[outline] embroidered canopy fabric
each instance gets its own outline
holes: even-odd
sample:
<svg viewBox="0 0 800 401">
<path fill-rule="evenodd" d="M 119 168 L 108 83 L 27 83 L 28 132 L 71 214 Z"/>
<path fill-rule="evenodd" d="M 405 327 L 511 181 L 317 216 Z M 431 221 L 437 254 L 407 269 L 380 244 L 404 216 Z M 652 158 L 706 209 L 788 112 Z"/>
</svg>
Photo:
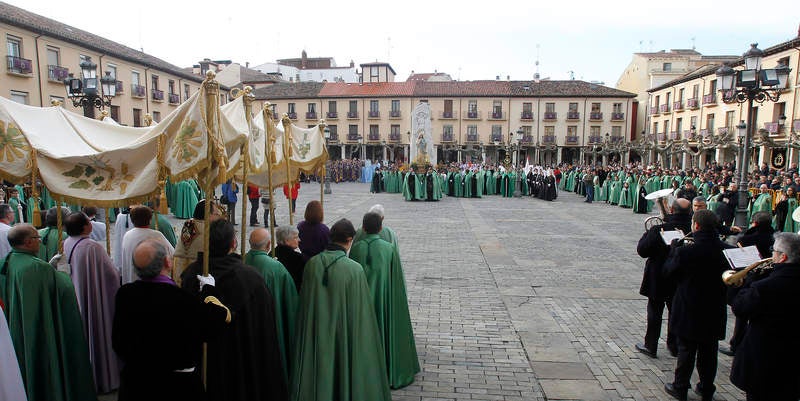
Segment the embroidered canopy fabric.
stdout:
<svg viewBox="0 0 800 401">
<path fill-rule="evenodd" d="M 218 182 L 226 176 L 231 175 L 235 166 L 228 163 L 228 155 L 239 149 L 247 138 L 247 133 L 238 131 L 219 111 L 218 106 L 207 107 L 205 89 L 201 89 L 155 126 L 140 128 L 125 127 L 84 117 L 58 107 L 30 107 L 0 97 L 0 177 L 16 183 L 30 181 L 34 170 L 36 174 L 55 197 L 78 203 L 90 203 L 103 207 L 119 206 L 152 198 L 161 190 L 159 179 L 168 176 L 175 182 L 200 175 Z M 207 121 L 213 123 L 213 130 L 209 129 Z"/>
</svg>

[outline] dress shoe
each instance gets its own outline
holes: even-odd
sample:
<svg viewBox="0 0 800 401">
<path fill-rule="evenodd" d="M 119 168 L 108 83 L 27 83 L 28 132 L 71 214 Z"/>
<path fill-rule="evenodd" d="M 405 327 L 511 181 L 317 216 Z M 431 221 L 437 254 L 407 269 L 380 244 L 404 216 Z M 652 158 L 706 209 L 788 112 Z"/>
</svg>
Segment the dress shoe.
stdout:
<svg viewBox="0 0 800 401">
<path fill-rule="evenodd" d="M 671 356 L 673 357 L 677 357 L 678 355 L 678 351 L 676 346 L 669 346 L 668 344 L 668 350 Z"/>
<path fill-rule="evenodd" d="M 720 348 L 719 346 L 719 352 L 726 355 L 730 356 L 734 356 L 735 354 L 735 349 L 725 346 L 721 346 Z"/>
<path fill-rule="evenodd" d="M 713 401 L 713 393 L 715 389 L 712 390 L 711 394 L 706 394 L 704 393 L 700 382 L 699 384 L 699 381 L 693 389 L 693 391 L 696 395 L 700 396 L 702 401 Z"/>
<path fill-rule="evenodd" d="M 679 389 L 675 387 L 673 383 L 665 383 L 664 388 L 665 392 L 675 398 L 681 401 L 686 401 L 687 397 L 688 389 Z"/>
<path fill-rule="evenodd" d="M 657 356 L 656 352 L 650 350 L 645 346 L 641 343 L 637 343 L 634 348 L 639 352 L 644 354 L 652 358 L 657 358 Z"/>
</svg>

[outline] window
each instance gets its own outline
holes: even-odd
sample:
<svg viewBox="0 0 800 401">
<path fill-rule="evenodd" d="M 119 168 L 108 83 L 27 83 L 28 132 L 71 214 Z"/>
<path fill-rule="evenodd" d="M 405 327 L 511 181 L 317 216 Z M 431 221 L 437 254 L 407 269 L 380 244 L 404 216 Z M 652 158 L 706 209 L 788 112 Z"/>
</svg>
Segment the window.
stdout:
<svg viewBox="0 0 800 401">
<path fill-rule="evenodd" d="M 28 102 L 29 95 L 27 92 L 15 91 L 11 91 L 10 94 L 10 99 L 15 102 L 26 105 L 30 104 Z"/>
<path fill-rule="evenodd" d="M 168 93 L 171 94 L 175 94 L 175 81 L 173 80 L 168 80 Z"/>
<path fill-rule="evenodd" d="M 335 101 L 329 101 L 328 104 L 328 112 L 331 113 L 336 113 L 337 109 L 337 102 Z"/>
<path fill-rule="evenodd" d="M 60 66 L 60 52 L 58 48 L 47 46 L 46 53 L 47 51 L 47 61 L 49 66 Z"/>
<path fill-rule="evenodd" d="M 622 103 L 614 103 L 613 106 L 613 113 L 622 113 Z"/>
<path fill-rule="evenodd" d="M 545 111 L 548 113 L 554 113 L 555 111 L 555 103 L 546 103 L 545 106 Z"/>
<path fill-rule="evenodd" d="M 110 117 L 115 121 L 119 123 L 120 123 L 120 106 L 117 106 L 114 105 L 110 106 Z"/>
<path fill-rule="evenodd" d="M 655 102 L 654 106 L 657 108 L 659 107 L 660 103 L 660 95 L 657 95 L 655 98 Z"/>
<path fill-rule="evenodd" d="M 443 140 L 448 141 L 452 141 L 453 139 L 453 126 L 451 125 L 444 125 L 443 128 Z"/>
<path fill-rule="evenodd" d="M 390 140 L 399 140 L 400 138 L 400 125 L 394 124 L 393 123 L 390 127 Z"/>
<path fill-rule="evenodd" d="M 710 90 L 708 94 L 715 94 L 717 91 L 717 80 L 715 79 L 710 81 Z"/>
<path fill-rule="evenodd" d="M 352 124 L 348 126 L 348 135 L 352 137 L 357 136 L 358 134 L 358 125 Z"/>
<path fill-rule="evenodd" d="M 112 64 L 107 64 L 105 71 L 106 72 L 108 72 L 111 77 L 115 79 L 116 79 L 117 75 L 117 69 L 116 65 Z"/>
<path fill-rule="evenodd" d="M 523 105 L 523 112 L 526 113 L 531 113 L 532 111 L 532 103 L 528 102 L 524 102 Z"/>
<path fill-rule="evenodd" d="M 671 93 L 667 92 L 669 93 L 666 93 L 665 104 L 668 106 L 670 106 L 671 102 Z"/>
<path fill-rule="evenodd" d="M 272 104 L 271 107 L 272 115 L 276 117 L 276 119 L 278 115 L 278 111 L 277 104 Z"/>
<path fill-rule="evenodd" d="M 380 140 L 379 127 L 377 124 L 371 124 L 369 127 L 369 140 Z"/>
<path fill-rule="evenodd" d="M 471 142 L 475 142 L 478 140 L 478 136 L 477 125 L 468 125 L 467 128 L 467 141 Z"/>
<path fill-rule="evenodd" d="M 600 136 L 600 127 L 598 126 L 591 126 L 590 129 L 590 136 L 596 138 Z"/>
<path fill-rule="evenodd" d="M 399 112 L 400 110 L 400 101 L 398 100 L 392 100 L 391 103 L 391 111 L 394 112 Z"/>
<path fill-rule="evenodd" d="M 190 96 L 190 88 L 189 84 L 184 84 L 184 100 L 187 100 Z"/>
<path fill-rule="evenodd" d="M 706 118 L 706 128 L 708 129 L 709 133 L 712 133 L 714 130 L 714 125 L 715 121 L 714 114 L 708 114 Z"/>
<path fill-rule="evenodd" d="M 502 133 L 502 126 L 498 125 L 492 125 L 491 138 L 492 142 L 493 141 L 503 142 Z"/>
<path fill-rule="evenodd" d="M 622 136 L 621 129 L 623 127 L 618 126 L 614 126 L 613 128 L 612 126 L 612 133 L 611 133 L 613 137 L 620 137 Z"/>
<path fill-rule="evenodd" d="M 699 94 L 699 84 L 695 84 L 693 87 L 692 92 L 692 98 L 698 98 Z"/>
<path fill-rule="evenodd" d="M 736 126 L 736 122 L 735 111 L 729 111 L 727 112 L 726 113 L 726 124 L 725 126 L 729 128 L 729 130 Z"/>
<path fill-rule="evenodd" d="M 154 90 L 159 90 L 159 77 L 156 75 L 152 75 L 151 78 L 151 89 Z"/>
<path fill-rule="evenodd" d="M 475 100 L 469 100 L 468 103 L 468 112 L 471 113 L 477 113 L 478 110 L 477 105 L 477 101 Z"/>
<path fill-rule="evenodd" d="M 664 128 L 664 134 L 668 134 L 669 133 L 670 121 L 668 120 L 664 120 L 663 124 Z"/>
<path fill-rule="evenodd" d="M 591 106 L 591 112 L 594 113 L 599 113 L 601 110 L 601 103 L 592 103 Z"/>
<path fill-rule="evenodd" d="M 784 102 L 779 102 L 774 104 L 773 111 L 772 122 L 779 123 L 780 117 L 785 115 L 786 103 Z"/>
<path fill-rule="evenodd" d="M 379 77 L 380 68 L 377 66 L 371 66 L 370 69 L 370 77 L 371 81 L 377 81 Z"/>
<path fill-rule="evenodd" d="M 316 114 L 316 103 L 308 103 L 307 106 L 307 110 L 309 114 Z"/>
<path fill-rule="evenodd" d="M 161 121 L 161 115 L 160 111 L 153 111 L 152 117 L 154 122 L 157 123 Z"/>
<path fill-rule="evenodd" d="M 659 132 L 658 130 L 659 126 L 658 122 L 653 122 L 653 128 L 651 132 L 654 133 L 654 134 Z"/>
<path fill-rule="evenodd" d="M 337 125 L 328 125 L 327 128 L 329 129 L 330 133 L 330 139 L 333 140 L 338 140 L 338 129 Z"/>
<path fill-rule="evenodd" d="M 670 72 L 672 69 L 671 70 L 672 64 L 670 63 L 663 63 L 662 66 L 662 71 L 666 72 Z"/>
<path fill-rule="evenodd" d="M 140 73 L 136 71 L 132 71 L 131 76 L 131 84 L 134 85 L 140 85 Z"/>
<path fill-rule="evenodd" d="M 287 113 L 290 115 L 292 115 L 296 113 L 295 108 L 295 103 L 288 103 L 287 108 Z"/>
<path fill-rule="evenodd" d="M 685 89 L 684 88 L 680 88 L 678 94 L 678 98 L 675 100 L 681 102 L 684 100 L 684 93 Z"/>
<path fill-rule="evenodd" d="M 357 105 L 358 107 L 357 101 L 349 101 L 349 112 L 352 113 L 357 113 Z"/>
<path fill-rule="evenodd" d="M 578 103 L 569 103 L 569 107 L 568 111 L 571 112 L 577 112 L 578 110 Z"/>
<path fill-rule="evenodd" d="M 377 113 L 379 110 L 379 101 L 377 100 L 370 100 L 370 113 Z"/>
<path fill-rule="evenodd" d="M 22 53 L 21 45 L 22 43 L 22 39 L 18 37 L 7 35 L 7 55 L 13 57 L 21 57 Z"/>
<path fill-rule="evenodd" d="M 133 123 L 134 127 L 141 127 L 142 125 L 142 110 L 140 109 L 134 108 L 133 111 Z"/>
<path fill-rule="evenodd" d="M 547 137 L 551 137 L 555 135 L 555 127 L 553 126 L 545 126 L 544 129 L 544 135 Z"/>
<path fill-rule="evenodd" d="M 453 107 L 453 100 L 449 99 L 445 100 L 444 101 L 444 112 L 446 113 L 450 113 L 450 115 L 452 115 Z"/>
<path fill-rule="evenodd" d="M 696 129 L 698 128 L 697 123 L 697 116 L 692 116 L 690 119 L 690 127 L 695 127 Z"/>
<path fill-rule="evenodd" d="M 568 126 L 567 129 L 567 136 L 577 136 L 577 126 Z"/>
<path fill-rule="evenodd" d="M 502 101 L 496 100 L 494 101 L 493 102 L 493 115 L 498 116 L 502 115 Z"/>
<path fill-rule="evenodd" d="M 679 136 L 682 132 L 682 118 L 677 118 L 676 121 L 675 127 L 675 131 Z"/>
</svg>

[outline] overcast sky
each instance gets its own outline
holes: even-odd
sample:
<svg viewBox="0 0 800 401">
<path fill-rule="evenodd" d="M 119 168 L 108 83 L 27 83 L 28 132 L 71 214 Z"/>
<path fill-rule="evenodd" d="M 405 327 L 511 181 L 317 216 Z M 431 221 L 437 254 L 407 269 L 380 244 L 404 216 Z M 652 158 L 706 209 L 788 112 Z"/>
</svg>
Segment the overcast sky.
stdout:
<svg viewBox="0 0 800 401">
<path fill-rule="evenodd" d="M 217 2 L 218 7 L 210 7 L 199 1 L 185 2 L 174 0 L 104 1 L 87 8 L 80 2 L 67 3 L 51 0 L 4 0 L 11 4 L 140 50 L 181 67 L 188 67 L 205 58 L 233 61 L 253 66 L 278 59 L 299 57 L 303 49 L 311 57 L 333 57 L 338 66 L 379 61 L 389 63 L 396 72 L 398 81 L 404 81 L 411 72 L 444 72 L 459 80 L 501 79 L 524 80 L 533 78 L 538 57 L 541 78 L 601 81 L 612 88 L 635 52 L 694 47 L 703 54 L 741 54 L 755 41 L 763 49 L 797 36 L 800 23 L 800 8 L 791 0 L 761 2 L 693 0 L 630 0 L 512 1 L 506 0 L 472 1 L 413 0 L 396 2 L 309 1 Z M 745 23 L 747 18 L 758 22 Z"/>
</svg>

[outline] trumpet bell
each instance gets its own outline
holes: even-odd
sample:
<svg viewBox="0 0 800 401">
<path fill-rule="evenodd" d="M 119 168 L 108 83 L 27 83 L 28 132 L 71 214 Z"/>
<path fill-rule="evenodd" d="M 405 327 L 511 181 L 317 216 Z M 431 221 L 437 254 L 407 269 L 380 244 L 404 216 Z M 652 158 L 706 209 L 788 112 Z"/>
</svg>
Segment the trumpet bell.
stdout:
<svg viewBox="0 0 800 401">
<path fill-rule="evenodd" d="M 647 200 L 654 200 L 671 195 L 673 193 L 673 189 L 667 188 L 666 189 L 662 189 L 657 191 L 655 191 L 645 196 L 646 201 Z"/>
<path fill-rule="evenodd" d="M 744 276 L 736 277 L 736 270 L 727 270 L 722 273 L 722 279 L 725 284 L 731 286 L 737 287 L 742 285 L 744 280 Z"/>
<path fill-rule="evenodd" d="M 652 227 L 663 224 L 664 222 L 662 218 L 658 216 L 651 216 L 646 219 L 644 224 L 646 232 L 647 231 L 649 231 Z"/>
</svg>

